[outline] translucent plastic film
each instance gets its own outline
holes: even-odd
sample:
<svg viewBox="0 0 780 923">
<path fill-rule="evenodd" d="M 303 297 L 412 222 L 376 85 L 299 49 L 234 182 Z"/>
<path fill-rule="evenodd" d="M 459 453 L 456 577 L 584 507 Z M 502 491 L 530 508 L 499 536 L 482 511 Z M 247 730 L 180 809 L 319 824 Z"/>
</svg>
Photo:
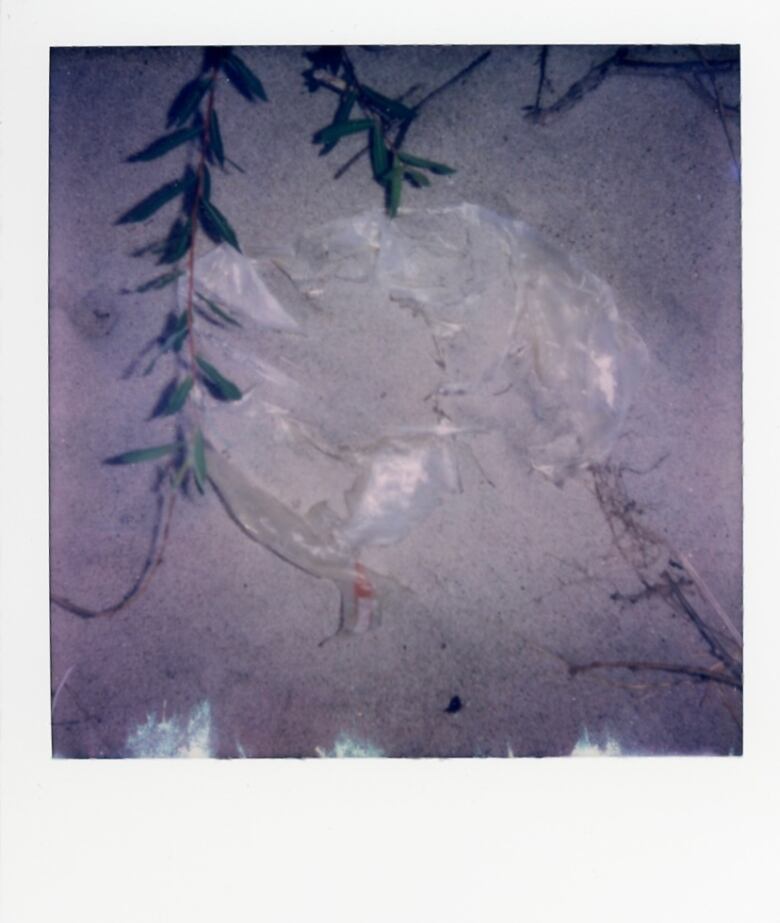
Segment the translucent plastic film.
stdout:
<svg viewBox="0 0 780 923">
<path fill-rule="evenodd" d="M 529 226 L 470 204 L 456 207 L 402 212 L 392 221 L 379 211 L 339 220 L 302 235 L 292 251 L 252 262 L 228 247 L 219 247 L 196 263 L 196 292 L 237 315 L 243 329 L 211 324 L 201 335 L 209 360 L 232 374 L 244 395 L 240 401 L 205 405 L 210 477 L 232 516 L 252 538 L 305 571 L 335 581 L 342 591 L 342 624 L 348 631 L 376 623 L 383 579 L 360 564 L 364 551 L 402 541 L 460 488 L 459 453 L 466 448 L 478 455 L 480 433 L 497 432 L 511 449 L 510 456 L 559 483 L 608 455 L 618 435 L 647 358 L 642 340 L 619 314 L 612 291 L 603 281 L 542 240 Z"/>
</svg>

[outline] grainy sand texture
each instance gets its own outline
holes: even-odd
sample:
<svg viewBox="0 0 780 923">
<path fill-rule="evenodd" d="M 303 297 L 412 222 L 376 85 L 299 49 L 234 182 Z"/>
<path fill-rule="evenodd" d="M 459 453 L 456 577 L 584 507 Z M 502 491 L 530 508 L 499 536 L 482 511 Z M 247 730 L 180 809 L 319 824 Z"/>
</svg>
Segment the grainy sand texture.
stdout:
<svg viewBox="0 0 780 923">
<path fill-rule="evenodd" d="M 459 458 L 460 487 L 405 539 L 367 553 L 367 565 L 404 585 L 373 631 L 320 644 L 339 626 L 335 585 L 297 569 L 238 530 L 212 489 L 178 498 L 161 567 L 139 598 L 111 617 L 83 618 L 55 603 L 51 613 L 52 750 L 60 757 L 122 757 L 160 753 L 256 758 L 379 753 L 392 757 L 560 756 L 584 745 L 629 754 L 738 754 L 742 751 L 740 647 L 742 614 L 739 65 L 736 47 L 629 47 L 629 58 L 647 66 L 613 65 L 602 81 L 586 80 L 573 103 L 529 119 L 540 84 L 540 46 L 376 46 L 348 51 L 361 80 L 394 98 L 416 86 L 419 99 L 489 49 L 481 65 L 427 103 L 407 136 L 408 149 L 458 169 L 423 189 L 405 188 L 402 206 L 418 208 L 475 204 L 525 222 L 612 287 L 619 311 L 647 344 L 647 364 L 609 460 L 557 484 L 519 461 L 494 433 L 481 437 Z M 129 164 L 126 158 L 164 133 L 166 111 L 177 92 L 200 69 L 200 48 L 53 48 L 51 55 L 50 214 L 51 593 L 96 611 L 120 600 L 142 571 L 158 518 L 155 465 L 104 465 L 106 457 L 173 438 L 171 418 L 150 416 L 172 372 L 164 356 L 150 375 L 124 374 L 176 306 L 176 286 L 143 293 L 133 291 L 156 272 L 153 257 L 132 254 L 167 231 L 172 215 L 163 211 L 142 223 L 116 225 L 121 213 L 181 172 L 189 154 L 185 145 L 161 159 Z M 337 180 L 333 174 L 364 142 L 350 137 L 322 158 L 311 135 L 331 121 L 338 98 L 329 90 L 306 91 L 302 47 L 236 48 L 262 80 L 270 102 L 251 105 L 223 81 L 216 98 L 226 154 L 244 170 L 212 171 L 213 198 L 238 234 L 247 257 L 290 249 L 303 231 L 383 205 L 365 156 Z M 389 331 L 361 324 L 356 312 L 334 306 L 322 331 L 324 360 L 310 359 L 310 374 L 350 382 L 351 369 L 385 369 Z M 618 49 L 610 46 L 550 46 L 539 104 L 547 108 Z M 398 408 L 419 388 L 411 355 L 398 358 L 399 381 L 387 383 Z M 292 504 L 298 475 L 293 462 L 266 472 Z M 327 410 L 349 432 L 360 393 L 354 387 L 349 401 Z M 420 325 L 411 312 L 395 316 L 420 351 Z M 274 362 L 284 348 L 271 335 L 262 358 Z M 317 500 L 317 483 L 308 480 L 301 513 Z M 333 475 L 329 495 L 349 487 Z"/>
</svg>

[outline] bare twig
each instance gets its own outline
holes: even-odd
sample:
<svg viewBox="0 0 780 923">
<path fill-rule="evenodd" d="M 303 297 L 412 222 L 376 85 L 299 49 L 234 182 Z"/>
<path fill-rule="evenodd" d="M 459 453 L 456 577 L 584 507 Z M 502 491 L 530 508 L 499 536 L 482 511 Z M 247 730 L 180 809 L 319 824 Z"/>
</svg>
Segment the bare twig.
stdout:
<svg viewBox="0 0 780 923">
<path fill-rule="evenodd" d="M 667 581 L 671 596 L 678 604 L 684 613 L 694 625 L 714 656 L 723 663 L 726 668 L 734 675 L 739 677 L 741 684 L 741 666 L 719 641 L 713 629 L 705 623 L 682 591 L 678 583 L 672 579 L 667 571 L 663 575 Z"/>
<path fill-rule="evenodd" d="M 535 101 L 533 107 L 533 111 L 537 113 L 541 110 L 541 97 L 546 77 L 546 64 L 550 46 L 544 45 L 541 48 L 538 62 L 539 68 L 539 77 Z"/>
<path fill-rule="evenodd" d="M 688 556 L 681 553 L 678 556 L 682 564 L 692 579 L 697 588 L 701 594 L 719 616 L 735 641 L 741 648 L 742 644 L 742 637 L 731 619 L 718 601 L 696 569 L 695 569 Z"/>
<path fill-rule="evenodd" d="M 559 114 L 570 109 L 587 93 L 596 89 L 617 65 L 628 53 L 627 47 L 621 47 L 611 56 L 598 64 L 594 65 L 581 79 L 572 84 L 566 92 L 555 102 L 549 106 L 543 108 L 538 105 L 538 97 L 535 105 L 526 107 L 526 117 L 534 121 L 542 122 L 552 115 Z"/>
<path fill-rule="evenodd" d="M 706 58 L 702 50 L 698 45 L 694 47 L 706 69 L 706 73 L 712 87 L 716 103 L 718 114 L 736 172 L 738 178 L 740 175 L 740 166 L 727 125 L 724 112 L 724 107 L 718 87 L 714 77 L 713 68 L 710 63 Z"/>
<path fill-rule="evenodd" d="M 726 114 L 738 114 L 740 107 L 725 105 L 720 98 L 712 76 L 715 73 L 729 73 L 739 68 L 739 59 L 728 59 L 716 61 L 698 60 L 676 61 L 656 61 L 630 58 L 628 47 L 624 46 L 602 62 L 592 66 L 584 76 L 573 83 L 565 93 L 549 106 L 540 107 L 540 95 L 546 67 L 546 56 L 539 61 L 540 77 L 535 104 L 524 107 L 527 116 L 530 120 L 543 122 L 550 116 L 560 114 L 572 108 L 585 94 L 594 90 L 612 73 L 627 72 L 652 76 L 680 78 L 700 95 L 717 104 L 722 120 Z M 705 73 L 712 80 L 715 93 L 714 98 L 688 79 Z"/>
<path fill-rule="evenodd" d="M 492 54 L 491 50 L 487 50 L 480 55 L 459 71 L 453 76 L 445 81 L 422 98 L 413 108 L 418 111 L 433 98 L 456 83 L 464 78 L 487 59 Z"/>
<path fill-rule="evenodd" d="M 710 668 L 654 661 L 630 660 L 596 660 L 585 663 L 573 663 L 556 651 L 527 638 L 523 638 L 523 644 L 556 660 L 564 666 L 569 674 L 573 677 L 580 673 L 604 669 L 624 669 L 632 671 L 643 671 L 664 672 L 702 681 L 710 681 L 741 690 L 742 686 L 741 676 L 736 677 L 724 671 L 722 667 Z"/>
<path fill-rule="evenodd" d="M 655 61 L 624 58 L 620 63 L 620 67 L 627 70 L 642 71 L 663 76 L 679 76 L 686 73 L 698 73 L 711 70 L 723 73 L 731 72 L 739 67 L 739 62 L 736 58 L 702 63 L 690 60 L 684 61 Z"/>
<path fill-rule="evenodd" d="M 65 598 L 52 593 L 51 601 L 60 607 L 78 616 L 87 619 L 113 615 L 122 610 L 141 595 L 148 586 L 154 574 L 163 562 L 164 552 L 168 541 L 172 516 L 177 494 L 175 488 L 169 488 L 167 500 L 161 497 L 158 513 L 149 553 L 137 580 L 117 604 L 98 610 L 93 610 L 76 604 Z"/>
<path fill-rule="evenodd" d="M 604 465 L 592 469 L 596 497 L 609 526 L 615 547 L 640 580 L 644 589 L 638 598 L 657 594 L 691 622 L 725 672 L 713 671 L 719 676 L 728 678 L 719 681 L 735 688 L 742 689 L 741 641 L 734 625 L 719 605 L 713 606 L 733 634 L 737 644 L 737 654 L 733 655 L 726 646 L 726 637 L 722 633 L 723 643 L 718 636 L 720 634 L 703 620 L 683 590 L 685 577 L 673 577 L 668 569 L 659 567 L 662 553 L 666 560 L 685 570 L 693 583 L 712 606 L 714 601 L 701 588 L 703 582 L 686 557 L 677 553 L 659 536 L 635 517 L 634 506 L 626 491 L 620 470 Z M 699 667 L 690 667 L 694 674 L 702 678 L 711 678 Z M 629 661 L 609 662 L 615 665 L 629 666 Z M 675 665 L 671 672 L 685 673 L 685 670 Z M 607 662 L 597 661 L 598 666 L 605 667 Z"/>
<path fill-rule="evenodd" d="M 569 673 L 573 676 L 583 672 L 599 669 L 626 669 L 631 671 L 646 670 L 673 673 L 688 676 L 692 678 L 720 683 L 741 690 L 742 686 L 741 680 L 719 670 L 693 666 L 651 661 L 638 661 L 626 660 L 602 661 L 598 660 L 583 664 L 568 664 Z"/>
<path fill-rule="evenodd" d="M 424 106 L 430 102 L 433 98 L 463 79 L 490 56 L 491 51 L 487 50 L 480 55 L 450 78 L 445 81 L 422 98 L 413 108 L 414 115 L 401 124 L 394 139 L 392 147 L 396 150 L 400 148 L 412 123 Z"/>
</svg>

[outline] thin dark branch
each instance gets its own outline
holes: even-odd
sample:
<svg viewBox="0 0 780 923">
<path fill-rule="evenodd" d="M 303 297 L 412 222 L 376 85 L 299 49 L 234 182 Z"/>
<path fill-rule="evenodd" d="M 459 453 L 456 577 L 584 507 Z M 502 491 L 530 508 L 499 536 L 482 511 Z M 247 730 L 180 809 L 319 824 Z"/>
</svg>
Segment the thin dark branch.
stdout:
<svg viewBox="0 0 780 923">
<path fill-rule="evenodd" d="M 691 79 L 701 74 L 710 75 L 717 73 L 729 73 L 739 69 L 740 59 L 668 61 L 657 61 L 629 58 L 629 47 L 624 46 L 603 61 L 595 65 L 580 79 L 574 82 L 561 97 L 549 106 L 540 107 L 541 86 L 544 75 L 543 63 L 540 57 L 540 79 L 535 104 L 525 107 L 527 118 L 541 122 L 549 116 L 559 114 L 570 109 L 587 93 L 596 89 L 610 73 L 623 72 L 681 78 L 701 96 L 703 91 L 702 87 L 697 88 Z M 703 96 L 721 106 L 722 112 L 737 113 L 740 107 L 726 105 L 719 101 L 719 95 L 715 86 L 715 98 L 705 91 Z"/>
<path fill-rule="evenodd" d="M 742 686 L 741 680 L 718 670 L 692 666 L 651 661 L 614 660 L 616 661 L 594 661 L 583 664 L 568 664 L 569 671 L 572 676 L 588 671 L 598 669 L 625 669 L 633 671 L 643 670 L 673 673 L 691 677 L 697 679 L 720 683 L 741 690 Z"/>
<path fill-rule="evenodd" d="M 707 88 L 702 81 L 702 75 L 696 72 L 679 76 L 682 81 L 697 97 L 705 102 L 709 106 L 717 107 L 717 99 Z M 738 103 L 734 105 L 730 104 L 722 103 L 724 114 L 733 117 L 738 117 L 740 113 L 740 107 Z"/>
<path fill-rule="evenodd" d="M 357 91 L 360 85 L 355 72 L 354 66 L 345 47 L 341 46 L 341 58 L 342 66 L 345 72 L 347 81 L 351 87 Z"/>
<path fill-rule="evenodd" d="M 419 101 L 411 107 L 413 113 L 411 117 L 400 123 L 392 144 L 393 150 L 400 148 L 411 125 L 417 117 L 423 106 L 436 96 L 453 85 L 458 81 L 463 79 L 490 56 L 493 51 L 487 50 L 473 60 L 454 75 L 428 93 Z M 345 74 L 349 85 L 358 90 L 360 86 L 354 67 L 345 49 L 342 49 L 342 58 L 345 68 Z M 334 174 L 334 179 L 339 179 L 363 156 L 369 152 L 369 145 L 365 145 L 342 165 Z M 414 85 L 399 96 L 395 97 L 395 101 L 402 102 L 418 87 Z"/>
<path fill-rule="evenodd" d="M 369 145 L 365 145 L 342 165 L 334 174 L 334 179 L 339 179 L 363 156 L 369 152 Z"/>
<path fill-rule="evenodd" d="M 719 641 L 715 632 L 701 618 L 682 591 L 678 584 L 666 570 L 663 575 L 667 581 L 671 596 L 694 625 L 714 656 L 729 670 L 732 675 L 738 678 L 741 685 L 742 671 L 741 666 Z"/>
<path fill-rule="evenodd" d="M 464 78 L 487 59 L 491 55 L 492 51 L 488 49 L 476 58 L 450 78 L 423 97 L 413 108 L 418 111 L 433 98 L 450 87 L 458 81 Z"/>
<path fill-rule="evenodd" d="M 600 63 L 595 65 L 579 80 L 572 84 L 565 94 L 550 106 L 543 108 L 537 106 L 527 107 L 526 117 L 535 121 L 541 121 L 553 114 L 559 114 L 570 109 L 587 93 L 596 89 L 608 75 L 628 53 L 628 47 L 622 46 L 613 54 Z"/>
<path fill-rule="evenodd" d="M 662 75 L 677 76 L 683 73 L 699 73 L 712 71 L 722 73 L 731 72 L 739 68 L 740 63 L 738 59 L 726 59 L 717 61 L 707 62 L 689 60 L 685 61 L 654 61 L 626 58 L 619 63 L 621 68 L 633 70 L 641 70 Z"/>
<path fill-rule="evenodd" d="M 538 62 L 539 70 L 539 77 L 535 101 L 533 108 L 537 113 L 541 107 L 541 97 L 546 77 L 546 65 L 549 49 L 549 45 L 543 45 L 541 48 Z"/>
<path fill-rule="evenodd" d="M 424 106 L 432 99 L 439 94 L 452 86 L 457 82 L 463 79 L 490 56 L 492 50 L 487 50 L 480 55 L 450 78 L 426 95 L 413 107 L 414 115 L 401 124 L 393 141 L 392 147 L 397 150 L 401 147 L 412 123 Z"/>
<path fill-rule="evenodd" d="M 694 47 L 706 69 L 706 73 L 712 87 L 719 117 L 733 163 L 738 177 L 740 173 L 740 166 L 732 141 L 725 118 L 724 107 L 714 74 L 714 70 L 710 63 L 706 58 L 702 50 L 698 45 Z"/>
<path fill-rule="evenodd" d="M 60 607 L 80 617 L 87 619 L 113 615 L 123 609 L 139 596 L 148 586 L 152 577 L 163 561 L 165 549 L 167 545 L 177 492 L 170 488 L 167 499 L 161 495 L 158 502 L 158 513 L 153 531 L 150 548 L 145 562 L 138 577 L 132 586 L 116 604 L 100 610 L 92 610 L 74 603 L 67 599 L 54 594 L 51 595 L 51 601 Z"/>
<path fill-rule="evenodd" d="M 742 689 L 741 651 L 734 657 L 727 648 L 725 636 L 707 624 L 700 616 L 683 591 L 683 578 L 674 578 L 667 569 L 659 573 L 660 580 L 648 573 L 645 548 L 663 547 L 665 543 L 645 526 L 638 522 L 632 512 L 631 503 L 623 483 L 621 470 L 606 465 L 593 467 L 595 494 L 609 527 L 616 549 L 634 571 L 644 587 L 641 596 L 657 594 L 674 610 L 689 619 L 712 654 L 723 667 L 710 672 L 716 675 L 702 677 L 713 679 L 720 677 L 719 682 Z M 596 666 L 620 665 L 630 667 L 631 663 L 645 664 L 640 668 L 667 669 L 665 665 L 654 664 L 651 668 L 644 661 L 612 663 L 597 661 Z M 701 676 L 703 672 L 698 668 L 676 666 L 670 672 L 686 672 Z M 667 546 L 666 559 L 673 559 L 673 553 Z"/>
</svg>

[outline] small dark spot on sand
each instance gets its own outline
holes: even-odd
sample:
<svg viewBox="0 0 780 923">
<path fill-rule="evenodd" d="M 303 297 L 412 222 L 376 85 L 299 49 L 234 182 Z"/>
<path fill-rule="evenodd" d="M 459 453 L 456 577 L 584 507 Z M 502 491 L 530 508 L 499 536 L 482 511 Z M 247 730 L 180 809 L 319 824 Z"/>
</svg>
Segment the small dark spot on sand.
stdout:
<svg viewBox="0 0 780 923">
<path fill-rule="evenodd" d="M 446 643 L 442 642 L 441 645 L 441 650 L 446 650 L 447 646 Z"/>
<path fill-rule="evenodd" d="M 460 711 L 462 707 L 462 702 L 459 696 L 455 695 L 451 699 L 445 711 L 446 713 L 450 714 L 454 714 Z"/>
</svg>

